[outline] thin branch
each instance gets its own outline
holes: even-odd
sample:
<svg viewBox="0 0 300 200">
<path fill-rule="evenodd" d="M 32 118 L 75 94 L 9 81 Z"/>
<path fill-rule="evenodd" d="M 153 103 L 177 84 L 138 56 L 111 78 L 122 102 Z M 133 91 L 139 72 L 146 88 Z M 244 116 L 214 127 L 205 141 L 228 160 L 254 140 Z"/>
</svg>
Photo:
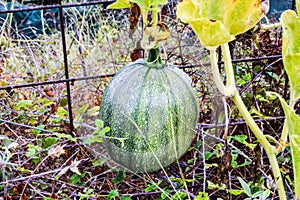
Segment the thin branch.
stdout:
<svg viewBox="0 0 300 200">
<path fill-rule="evenodd" d="M 0 182 L 0 185 L 5 185 L 9 183 L 17 182 L 26 180 L 36 178 L 41 177 L 45 175 L 59 172 L 65 169 L 65 168 L 69 168 L 69 166 L 68 166 L 64 168 L 60 168 L 49 171 L 44 172 L 37 174 L 33 174 L 28 176 L 12 179 L 2 182 Z"/>
</svg>

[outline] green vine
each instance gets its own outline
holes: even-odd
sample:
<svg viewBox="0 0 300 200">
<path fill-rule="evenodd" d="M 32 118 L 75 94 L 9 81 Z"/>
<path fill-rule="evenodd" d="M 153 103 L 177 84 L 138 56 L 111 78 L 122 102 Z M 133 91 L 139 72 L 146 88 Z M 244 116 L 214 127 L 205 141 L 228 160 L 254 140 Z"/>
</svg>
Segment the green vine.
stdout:
<svg viewBox="0 0 300 200">
<path fill-rule="evenodd" d="M 299 18 L 294 11 L 286 11 L 282 14 L 281 23 L 261 25 L 261 29 L 275 28 L 283 26 L 284 30 L 283 39 L 283 58 L 285 67 L 291 83 L 290 94 L 290 103 L 289 105 L 277 94 L 283 106 L 287 118 L 284 125 L 280 141 L 273 141 L 278 146 L 273 146 L 268 139 L 273 137 L 264 134 L 255 122 L 244 103 L 235 85 L 233 69 L 228 43 L 233 40 L 235 36 L 246 31 L 255 26 L 258 21 L 265 15 L 268 8 L 264 1 L 252 0 L 238 0 L 233 2 L 229 0 L 219 1 L 207 0 L 209 1 L 201 1 L 185 0 L 179 3 L 177 14 L 180 19 L 185 22 L 190 24 L 202 43 L 202 45 L 210 50 L 211 66 L 215 83 L 220 92 L 224 95 L 233 99 L 242 116 L 256 137 L 258 141 L 263 147 L 268 157 L 276 184 L 277 191 L 280 199 L 284 200 L 287 198 L 278 162 L 276 156 L 287 144 L 287 140 L 289 136 L 292 151 L 295 186 L 295 195 L 296 199 L 300 199 L 300 182 L 298 179 L 300 176 L 300 152 L 299 148 L 300 140 L 299 131 L 295 128 L 300 121 L 300 117 L 294 112 L 293 107 L 300 96 L 300 77 L 296 74 L 300 74 L 300 35 L 299 31 L 300 26 L 300 22 Z M 226 85 L 223 81 L 223 76 L 220 74 L 217 62 L 216 48 L 221 45 L 225 68 Z M 297 9 L 300 9 L 300 1 L 297 1 Z"/>
</svg>

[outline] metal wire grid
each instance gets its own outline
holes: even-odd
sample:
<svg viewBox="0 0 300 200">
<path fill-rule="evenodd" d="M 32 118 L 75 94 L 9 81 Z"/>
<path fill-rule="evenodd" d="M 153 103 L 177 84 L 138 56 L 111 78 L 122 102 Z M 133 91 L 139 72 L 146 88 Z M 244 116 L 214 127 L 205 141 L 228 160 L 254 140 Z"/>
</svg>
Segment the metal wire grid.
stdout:
<svg viewBox="0 0 300 200">
<path fill-rule="evenodd" d="M 96 79 L 100 79 L 106 77 L 111 77 L 115 74 L 106 74 L 94 76 L 79 77 L 73 78 L 69 78 L 69 74 L 68 57 L 66 44 L 65 25 L 65 14 L 63 8 L 66 8 L 82 6 L 103 5 L 108 5 L 115 1 L 110 0 L 106 1 L 100 0 L 102 1 L 94 1 L 74 3 L 70 3 L 62 4 L 60 0 L 59 0 L 59 4 L 38 6 L 31 7 L 25 8 L 20 8 L 5 10 L 0 10 L 0 14 L 4 14 L 21 12 L 39 10 L 59 8 L 61 41 L 63 49 L 63 55 L 64 73 L 65 79 L 47 81 L 30 83 L 24 84 L 13 85 L 3 86 L 0 87 L 0 91 L 3 90 L 10 91 L 17 88 L 26 88 L 44 85 L 49 85 L 53 84 L 66 83 L 67 98 L 67 102 L 69 115 L 70 131 L 73 132 L 74 130 L 74 126 L 72 108 L 72 102 L 70 84 L 71 82 L 89 80 Z M 262 57 L 250 58 L 239 59 L 233 60 L 233 63 L 249 62 L 265 60 L 273 60 L 280 59 L 282 55 L 276 55 L 272 56 L 266 56 Z M 199 67 L 200 65 L 191 65 L 187 66 L 180 66 L 180 68 L 192 68 Z M 293 0 L 290 8 L 295 9 L 295 0 Z M 205 63 L 201 65 L 201 66 L 209 66 L 211 63 Z M 0 119 L 3 123 L 10 123 L 9 121 Z M 220 59 L 219 64 L 222 64 L 222 61 Z M 17 125 L 19 124 L 13 123 L 11 123 Z M 216 125 L 219 126 L 224 126 L 222 125 Z M 278 118 L 274 118 L 275 120 Z M 210 128 L 209 126 L 206 127 Z"/>
</svg>

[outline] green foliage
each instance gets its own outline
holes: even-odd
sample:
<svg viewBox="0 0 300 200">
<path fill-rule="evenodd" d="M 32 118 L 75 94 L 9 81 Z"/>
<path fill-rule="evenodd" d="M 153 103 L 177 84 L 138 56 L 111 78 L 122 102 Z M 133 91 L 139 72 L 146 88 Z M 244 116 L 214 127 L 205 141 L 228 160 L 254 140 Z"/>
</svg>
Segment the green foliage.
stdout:
<svg viewBox="0 0 300 200">
<path fill-rule="evenodd" d="M 253 194 L 250 187 L 241 177 L 237 177 L 241 185 L 242 185 L 243 191 L 243 192 L 249 197 L 245 199 L 248 200 L 255 199 L 259 197 L 260 197 L 260 199 L 266 200 L 269 196 L 271 194 L 270 190 L 261 191 L 263 190 L 261 190 L 254 193 Z"/>
<path fill-rule="evenodd" d="M 145 192 L 150 192 L 156 190 L 162 182 L 162 180 L 160 180 L 156 183 L 153 182 L 150 186 L 149 184 L 145 189 Z"/>
<path fill-rule="evenodd" d="M 94 189 L 89 188 L 85 193 L 80 193 L 79 191 L 80 199 L 80 200 L 83 199 L 87 199 L 92 198 L 96 196 L 94 193 L 93 195 Z"/>
<path fill-rule="evenodd" d="M 96 142 L 103 142 L 103 137 L 107 137 L 104 135 L 110 131 L 110 128 L 108 127 L 104 127 L 104 122 L 102 120 L 96 119 L 95 122 L 96 128 L 92 134 L 86 136 L 86 138 L 84 138 L 83 143 L 85 145 L 90 145 Z"/>
<path fill-rule="evenodd" d="M 157 10 L 157 7 L 161 5 L 167 4 L 169 2 L 166 0 L 118 0 L 112 4 L 107 7 L 110 9 L 118 9 L 129 8 L 130 6 L 130 2 L 135 3 L 141 8 L 149 11 L 152 10 Z"/>
<path fill-rule="evenodd" d="M 44 148 L 46 149 L 57 143 L 58 139 L 59 140 L 57 137 L 47 137 L 46 139 L 45 137 L 44 144 Z"/>
<path fill-rule="evenodd" d="M 100 159 L 97 159 L 93 160 L 92 164 L 93 162 L 93 166 L 97 167 L 98 166 L 102 166 L 106 161 L 106 159 L 104 158 Z"/>
<path fill-rule="evenodd" d="M 248 196 L 250 197 L 251 195 L 251 190 L 249 186 L 241 177 L 237 177 L 242 186 L 243 190 L 244 188 L 244 193 Z"/>
<path fill-rule="evenodd" d="M 120 200 L 131 200 L 131 198 L 127 196 L 121 196 Z"/>
<path fill-rule="evenodd" d="M 99 106 L 95 106 L 89 109 L 90 106 L 87 104 L 86 104 L 82 106 L 78 109 L 76 117 L 74 118 L 74 121 L 78 122 L 77 123 L 76 125 L 75 123 L 75 128 L 81 127 L 80 126 L 79 122 L 84 122 L 84 117 L 85 119 L 87 115 L 90 116 L 97 116 L 99 113 Z"/>
<path fill-rule="evenodd" d="M 68 102 L 67 98 L 62 98 L 59 103 L 59 106 L 62 107 L 66 106 Z"/>
<path fill-rule="evenodd" d="M 189 195 L 185 193 L 180 191 L 177 191 L 176 194 L 174 194 L 171 198 L 171 200 L 177 200 L 186 199 L 188 196 Z"/>
<path fill-rule="evenodd" d="M 34 136 L 38 136 L 44 129 L 46 126 L 44 125 L 38 125 L 37 127 L 32 130 L 34 131 L 32 131 Z"/>
<path fill-rule="evenodd" d="M 240 164 L 238 164 L 237 160 L 239 153 L 243 152 L 242 151 L 238 149 L 239 150 L 232 150 L 231 153 L 232 158 L 231 162 L 231 166 L 236 169 L 236 168 L 246 166 L 251 164 L 251 162 L 250 162 L 246 160 L 245 159 L 244 163 Z"/>
<path fill-rule="evenodd" d="M 58 118 L 58 120 L 65 119 L 68 114 L 68 111 L 64 108 L 62 107 L 58 107 L 58 109 L 56 115 Z"/>
<path fill-rule="evenodd" d="M 159 200 L 161 200 L 170 199 L 171 197 L 171 190 L 167 189 L 163 189 L 160 196 Z"/>
<path fill-rule="evenodd" d="M 227 192 L 232 195 L 237 196 L 242 194 L 243 192 L 244 194 L 244 190 L 232 189 L 230 190 L 227 191 Z"/>
<path fill-rule="evenodd" d="M 77 139 L 72 136 L 73 135 L 62 133 L 55 133 L 55 134 L 58 138 L 59 140 L 63 139 L 67 139 L 74 142 L 77 142 Z"/>
<path fill-rule="evenodd" d="M 119 196 L 119 193 L 117 189 L 113 189 L 115 190 L 111 190 L 107 197 L 107 200 L 110 200 L 114 198 Z"/>
<path fill-rule="evenodd" d="M 4 143 L 3 144 L 2 146 L 1 144 L 1 149 L 5 150 L 5 151 L 7 154 L 9 158 L 11 154 L 10 151 L 11 150 L 17 147 L 19 144 L 15 142 L 12 142 L 11 139 L 10 139 L 6 136 L 4 135 L 0 135 L 0 142 Z"/>
<path fill-rule="evenodd" d="M 168 0 L 130 0 L 130 1 L 139 5 L 139 7 L 147 10 L 156 10 L 158 6 L 163 5 L 168 3 Z"/>
<path fill-rule="evenodd" d="M 199 193 L 195 198 L 195 200 L 210 200 L 209 195 L 208 197 L 208 193 L 199 192 Z"/>
<path fill-rule="evenodd" d="M 22 167 L 18 167 L 17 170 L 22 173 L 32 173 L 32 171 L 24 168 Z"/>
<path fill-rule="evenodd" d="M 283 27 L 282 41 L 283 39 L 282 49 L 282 53 L 284 65 L 286 71 L 289 77 L 291 84 L 291 98 L 296 99 L 300 98 L 300 75 L 299 77 L 300 71 L 300 34 L 299 30 L 300 26 L 300 20 L 296 13 L 294 11 L 288 10 L 284 12 L 283 12 L 280 19 Z"/>
<path fill-rule="evenodd" d="M 249 73 L 245 73 L 247 74 L 244 74 L 238 79 L 236 83 L 240 85 L 241 86 L 245 86 L 251 79 L 251 74 Z"/>
<path fill-rule="evenodd" d="M 83 172 L 85 173 L 78 174 L 76 173 L 71 176 L 68 180 L 69 183 L 76 185 L 79 183 L 79 185 L 83 186 L 86 184 L 80 180 L 85 177 L 87 173 L 88 172 Z"/>
<path fill-rule="evenodd" d="M 207 179 L 208 187 L 207 185 L 208 189 L 215 190 L 216 189 L 221 190 L 225 190 L 226 189 L 226 185 L 224 183 L 218 184 L 219 183 L 216 184 L 208 180 Z"/>
<path fill-rule="evenodd" d="M 121 172 L 120 170 L 117 174 L 113 179 L 112 182 L 115 184 L 119 184 L 124 181 L 124 180 L 126 177 L 126 172 L 121 170 Z"/>
<path fill-rule="evenodd" d="M 29 109 L 33 103 L 33 101 L 31 100 L 22 100 L 18 102 L 15 108 L 15 110 Z"/>
<path fill-rule="evenodd" d="M 117 0 L 117 1 L 113 3 L 108 6 L 108 9 L 118 9 L 129 8 L 130 6 L 129 0 Z"/>
<path fill-rule="evenodd" d="M 222 148 L 224 145 L 222 144 L 219 144 L 215 145 L 215 147 L 213 151 L 208 151 L 204 152 L 204 156 L 205 160 L 209 160 L 212 156 L 216 156 L 216 158 L 220 158 L 221 156 L 220 152 Z"/>
<path fill-rule="evenodd" d="M 40 152 L 42 151 L 42 147 L 36 145 L 30 144 L 27 145 L 28 149 L 25 155 L 33 160 L 34 163 L 40 162 L 41 158 Z"/>
<path fill-rule="evenodd" d="M 10 140 L 7 136 L 1 135 L 0 136 L 0 161 L 2 170 L 0 174 L 0 178 L 3 180 L 5 180 L 10 177 L 9 176 L 11 172 L 16 166 L 11 161 L 12 156 L 12 152 L 14 152 L 17 147 L 18 149 L 19 144 Z"/>
<path fill-rule="evenodd" d="M 254 0 L 220 1 L 212 0 L 208 1 L 186 0 L 179 3 L 177 13 L 178 17 L 185 22 L 190 24 L 203 45 L 210 50 L 211 65 L 213 77 L 219 91 L 224 95 L 228 97 L 232 97 L 236 105 L 247 124 L 255 135 L 260 143 L 264 148 L 269 159 L 273 171 L 273 175 L 276 180 L 276 185 L 280 199 L 286 199 L 286 195 L 280 170 L 276 156 L 276 148 L 268 141 L 267 137 L 258 126 L 249 112 L 235 85 L 235 80 L 231 58 L 231 54 L 228 43 L 233 40 L 235 35 L 243 33 L 251 28 L 265 15 L 268 10 L 268 5 L 263 1 Z M 293 106 L 295 102 L 299 97 L 299 75 L 300 66 L 298 57 L 300 46 L 298 45 L 300 40 L 299 34 L 300 22 L 294 11 L 286 11 L 281 18 L 284 30 L 283 44 L 283 57 L 285 65 L 291 65 L 286 69 L 291 81 L 291 103 Z M 223 60 L 224 60 L 226 84 L 223 81 L 223 77 L 220 73 L 217 60 L 216 49 L 221 44 Z M 246 193 L 250 198 L 254 198 L 264 194 L 260 192 L 252 194 L 250 189 L 246 183 L 239 179 Z M 238 84 L 245 85 L 251 77 L 249 73 L 244 75 Z M 233 167 L 238 167 L 236 160 L 239 151 L 236 152 L 232 151 L 232 163 Z M 287 131 L 284 125 L 282 137 L 282 144 L 286 142 Z M 245 139 L 241 137 L 236 137 L 237 141 L 245 143 Z M 295 124 L 288 123 L 289 126 L 295 126 Z M 295 131 L 294 127 L 288 127 L 293 131 Z M 265 100 L 263 97 L 260 97 L 261 102 Z M 299 2 L 297 2 L 297 10 L 299 7 Z M 212 185 L 209 187 L 217 187 L 217 185 Z M 274 74 L 268 74 L 274 78 Z M 296 198 L 299 198 L 298 194 L 296 192 Z M 295 190 L 300 192 L 299 188 Z M 253 111 L 259 115 L 259 113 L 252 110 Z M 289 40 L 284 40 L 286 37 Z"/>
<path fill-rule="evenodd" d="M 286 101 L 279 95 L 275 93 L 270 94 L 274 94 L 279 98 L 284 110 L 287 122 L 288 129 L 292 156 L 293 164 L 295 193 L 296 197 L 300 197 L 300 150 L 299 146 L 300 142 L 300 133 L 299 128 L 300 120 L 300 116 L 296 114 L 294 109 L 286 103 Z"/>
<path fill-rule="evenodd" d="M 284 133 L 286 136 L 288 131 L 289 136 L 292 155 L 293 164 L 294 178 L 295 186 L 294 184 L 295 195 L 296 199 L 300 198 L 300 179 L 299 181 L 300 173 L 300 152 L 299 148 L 300 138 L 300 133 L 298 127 L 300 120 L 300 116 L 296 114 L 293 108 L 295 103 L 300 97 L 300 57 L 300 36 L 299 31 L 300 25 L 300 21 L 299 17 L 296 12 L 291 10 L 287 10 L 282 13 L 280 20 L 283 28 L 282 41 L 283 41 L 282 48 L 282 55 L 285 69 L 288 75 L 290 82 L 290 104 L 286 103 L 287 102 L 276 93 L 270 93 L 276 95 L 279 99 L 283 107 L 286 117 L 285 126 L 288 129 L 284 129 Z M 299 13 L 299 6 L 300 2 L 297 1 L 297 10 Z"/>
<path fill-rule="evenodd" d="M 234 136 L 228 136 L 228 137 L 229 140 L 233 139 L 240 143 L 245 145 L 253 150 L 256 145 L 257 144 L 253 144 L 249 143 L 246 141 L 248 137 L 247 135 L 236 135 Z"/>
</svg>

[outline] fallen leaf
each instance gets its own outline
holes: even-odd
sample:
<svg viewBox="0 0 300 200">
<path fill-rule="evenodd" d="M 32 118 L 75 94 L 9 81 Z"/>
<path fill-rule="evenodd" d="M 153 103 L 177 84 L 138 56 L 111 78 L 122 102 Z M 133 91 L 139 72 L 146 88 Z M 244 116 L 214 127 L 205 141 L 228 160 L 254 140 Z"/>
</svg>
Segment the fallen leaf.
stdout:
<svg viewBox="0 0 300 200">
<path fill-rule="evenodd" d="M 80 164 L 81 160 L 77 161 L 76 162 L 76 158 L 73 162 L 72 160 L 72 164 L 70 166 L 70 170 L 75 173 L 79 175 L 81 175 L 80 170 L 79 172 L 78 165 Z"/>
<path fill-rule="evenodd" d="M 48 152 L 48 156 L 53 157 L 51 158 L 58 157 L 63 154 L 65 153 L 64 148 L 66 146 L 65 144 L 63 145 L 56 145 L 51 148 Z"/>
</svg>

